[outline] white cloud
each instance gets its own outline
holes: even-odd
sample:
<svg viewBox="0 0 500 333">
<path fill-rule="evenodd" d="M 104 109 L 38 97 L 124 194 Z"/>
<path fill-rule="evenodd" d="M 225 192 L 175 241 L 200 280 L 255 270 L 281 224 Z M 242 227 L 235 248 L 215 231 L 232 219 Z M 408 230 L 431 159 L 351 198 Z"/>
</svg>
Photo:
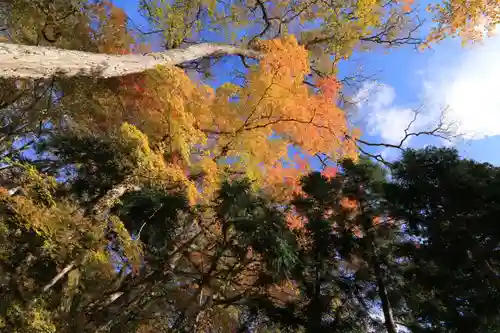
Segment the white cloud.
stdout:
<svg viewBox="0 0 500 333">
<path fill-rule="evenodd" d="M 423 85 L 424 97 L 434 108 L 448 106 L 446 117 L 447 121 L 456 123 L 458 132 L 463 134 L 464 139 L 478 140 L 490 136 L 500 135 L 500 36 L 497 35 L 486 40 L 480 45 L 474 45 L 463 52 L 457 59 L 453 59 L 453 55 L 449 55 L 448 67 L 445 63 L 431 65 L 427 72 Z"/>
<path fill-rule="evenodd" d="M 444 118 L 445 124 L 453 124 L 453 128 L 457 133 L 462 134 L 462 139 L 478 140 L 491 136 L 500 135 L 500 34 L 486 40 L 483 44 L 470 47 L 446 54 L 440 63 L 433 59 L 427 69 L 419 69 L 413 79 L 421 80 L 421 95 L 423 107 L 410 129 L 413 132 L 433 129 L 439 121 L 445 108 Z M 378 136 L 382 142 L 397 144 L 404 136 L 404 132 L 414 117 L 414 109 L 396 104 L 396 90 L 387 84 L 365 83 L 356 96 L 358 112 L 354 119 L 357 125 L 362 127 L 363 131 L 371 136 Z M 442 55 L 444 50 L 438 48 L 437 53 Z M 406 142 L 406 146 L 416 138 L 411 138 Z M 440 144 L 451 144 L 440 140 Z"/>
<path fill-rule="evenodd" d="M 372 82 L 364 84 L 362 88 L 357 94 L 355 100 L 358 101 L 358 113 L 354 120 L 358 123 L 362 123 L 365 132 L 372 136 L 379 136 L 384 143 L 399 144 L 402 139 L 405 135 L 405 131 L 412 122 L 414 118 L 414 110 L 409 108 L 395 106 L 396 93 L 394 88 L 388 85 Z M 410 131 L 416 131 L 422 128 L 425 124 L 427 118 L 423 114 L 411 125 Z"/>
</svg>

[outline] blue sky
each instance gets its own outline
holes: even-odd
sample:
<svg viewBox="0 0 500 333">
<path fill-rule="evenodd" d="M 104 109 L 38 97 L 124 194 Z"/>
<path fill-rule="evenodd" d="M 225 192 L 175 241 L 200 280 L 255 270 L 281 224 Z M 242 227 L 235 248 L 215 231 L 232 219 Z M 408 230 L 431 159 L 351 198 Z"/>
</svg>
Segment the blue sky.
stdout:
<svg viewBox="0 0 500 333">
<path fill-rule="evenodd" d="M 460 39 L 448 39 L 423 52 L 417 51 L 409 45 L 397 49 L 372 51 L 355 55 L 356 65 L 362 65 L 365 75 L 373 75 L 374 81 L 361 86 L 356 96 L 359 102 L 354 118 L 357 125 L 363 129 L 364 138 L 376 142 L 398 142 L 404 134 L 404 130 L 413 117 L 413 109 L 419 108 L 420 113 L 414 125 L 414 131 L 431 129 L 440 118 L 441 112 L 446 107 L 445 122 L 453 124 L 453 129 L 458 133 L 464 134 L 459 139 L 445 143 L 441 140 L 425 137 L 419 137 L 409 142 L 410 147 L 420 148 L 430 144 L 455 146 L 463 156 L 490 163 L 500 166 L 500 93 L 496 92 L 500 82 L 500 34 L 489 38 L 480 44 L 462 46 Z M 137 12 L 137 0 L 120 0 L 113 3 L 125 9 L 135 22 L 144 25 L 145 23 Z M 240 60 L 233 58 L 229 58 L 218 66 L 218 73 L 226 72 Z M 389 159 L 397 157 L 397 152 L 390 150 L 379 151 Z M 212 83 L 217 84 L 229 79 L 229 75 L 224 75 Z M 353 69 L 351 64 L 343 69 L 347 73 Z"/>
<path fill-rule="evenodd" d="M 462 46 L 459 39 L 449 39 L 423 52 L 417 52 L 410 48 L 395 50 L 388 54 L 380 55 L 366 54 L 366 65 L 377 70 L 377 80 L 381 87 L 372 88 L 370 93 L 366 94 L 366 102 L 361 103 L 361 118 L 370 120 L 367 132 L 386 141 L 397 140 L 403 133 L 409 117 L 411 108 L 422 107 L 422 121 L 417 122 L 417 129 L 432 129 L 432 123 L 439 119 L 440 111 L 446 108 L 445 118 L 448 123 L 452 123 L 455 131 L 463 135 L 452 143 L 464 156 L 500 166 L 500 96 L 496 91 L 500 78 L 500 35 L 496 35 L 479 44 Z M 426 138 L 410 141 L 411 147 L 422 147 L 427 144 L 443 144 L 439 141 Z"/>
</svg>

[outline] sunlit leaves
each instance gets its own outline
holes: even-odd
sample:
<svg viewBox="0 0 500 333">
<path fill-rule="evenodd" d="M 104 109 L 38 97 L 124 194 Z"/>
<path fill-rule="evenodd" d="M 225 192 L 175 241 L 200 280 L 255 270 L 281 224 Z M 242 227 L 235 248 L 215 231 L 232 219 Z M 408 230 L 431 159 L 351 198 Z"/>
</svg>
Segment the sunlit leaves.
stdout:
<svg viewBox="0 0 500 333">
<path fill-rule="evenodd" d="M 329 179 L 330 179 L 334 178 L 337 174 L 337 168 L 332 166 L 326 166 L 322 171 L 322 175 Z"/>
<path fill-rule="evenodd" d="M 429 4 L 428 11 L 434 14 L 438 26 L 433 29 L 428 39 L 428 42 L 439 41 L 450 35 L 461 35 L 463 42 L 474 41 L 483 39 L 484 35 L 493 33 L 497 28 L 500 23 L 500 3 L 496 0 L 448 0 L 441 4 Z"/>
<path fill-rule="evenodd" d="M 280 165 L 287 156 L 290 145 L 294 145 L 309 155 L 325 152 L 336 158 L 357 156 L 352 138 L 356 137 L 349 127 L 342 110 L 335 105 L 340 83 L 333 77 L 320 78 L 317 82 L 318 89 L 314 92 L 302 81 L 309 72 L 308 53 L 292 36 L 283 39 L 259 42 L 257 47 L 266 54 L 260 63 L 250 69 L 245 86 L 225 84 L 213 92 L 209 87 L 194 84 L 182 70 L 174 68 L 161 68 L 143 75 L 120 78 L 119 97 L 107 98 L 103 101 L 110 110 L 110 126 L 117 126 L 120 119 L 129 121 L 145 134 L 150 145 L 186 174 L 195 176 L 197 186 L 209 186 L 214 190 L 222 164 L 230 165 L 234 171 L 243 171 L 250 178 L 269 185 L 297 183 L 298 178 L 307 171 L 308 167 L 284 168 Z M 283 173 L 289 173 L 288 181 Z M 181 159 L 171 160 L 175 155 Z"/>
<path fill-rule="evenodd" d="M 335 102 L 336 99 L 338 95 L 339 90 L 341 89 L 341 85 L 339 81 L 334 77 L 328 76 L 330 77 L 321 77 L 316 80 L 316 85 L 324 97 Z"/>
<path fill-rule="evenodd" d="M 133 43 L 133 38 L 129 33 L 127 27 L 127 17 L 123 9 L 115 6 L 110 2 L 104 1 L 105 2 L 95 4 L 95 12 L 96 26 L 94 29 L 94 36 L 98 41 L 100 53 L 113 53 L 124 54 L 129 52 L 129 46 Z"/>
<path fill-rule="evenodd" d="M 211 16 L 215 15 L 216 7 L 216 2 L 209 0 L 197 0 L 193 1 L 187 0 L 176 0 L 172 1 L 158 0 L 153 0 L 147 1 L 141 0 L 141 10 L 145 12 L 150 21 L 151 25 L 156 28 L 161 29 L 166 42 L 164 46 L 168 49 L 175 48 L 179 46 L 188 39 L 196 35 L 202 27 L 202 19 L 204 14 Z"/>
<path fill-rule="evenodd" d="M 336 79 L 328 77 L 318 80 L 319 91 L 314 92 L 302 81 L 309 72 L 308 54 L 304 47 L 299 45 L 294 36 L 281 39 L 257 42 L 257 47 L 266 54 L 260 63 L 251 69 L 247 77 L 247 83 L 242 87 L 226 85 L 217 90 L 213 112 L 221 122 L 212 124 L 213 131 L 221 133 L 220 139 L 227 147 L 226 155 L 238 157 L 239 161 L 252 168 L 255 176 L 260 173 L 265 176 L 267 184 L 272 184 L 276 181 L 286 184 L 295 183 L 300 175 L 308 170 L 303 167 L 282 167 L 282 159 L 287 159 L 289 145 L 294 145 L 310 155 L 325 151 L 335 157 L 356 157 L 356 152 L 353 141 L 346 138 L 352 136 L 343 111 L 336 106 L 335 102 L 340 85 Z M 220 119 L 221 115 L 229 118 Z"/>
<path fill-rule="evenodd" d="M 349 210 L 354 210 L 357 206 L 358 208 L 358 203 L 355 199 L 351 199 L 346 197 L 343 197 L 340 202 L 340 206 L 344 209 Z"/>
<path fill-rule="evenodd" d="M 193 183 L 188 180 L 188 175 L 181 164 L 165 160 L 162 152 L 154 151 L 150 147 L 148 138 L 135 127 L 125 123 L 120 128 L 118 135 L 118 142 L 129 151 L 131 159 L 136 167 L 133 171 L 132 175 L 139 183 L 148 184 L 149 187 L 164 189 L 172 189 L 185 190 L 188 197 L 195 203 L 198 194 Z"/>
</svg>

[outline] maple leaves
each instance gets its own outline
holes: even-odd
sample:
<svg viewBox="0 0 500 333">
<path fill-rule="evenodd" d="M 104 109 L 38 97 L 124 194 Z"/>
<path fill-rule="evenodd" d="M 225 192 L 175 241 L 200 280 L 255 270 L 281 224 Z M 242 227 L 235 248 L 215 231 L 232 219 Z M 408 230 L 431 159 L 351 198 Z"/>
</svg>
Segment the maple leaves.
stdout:
<svg viewBox="0 0 500 333">
<path fill-rule="evenodd" d="M 93 114 L 89 124 L 104 132 L 116 130 L 125 122 L 132 124 L 145 135 L 151 148 L 164 156 L 166 162 L 176 164 L 188 178 L 192 178 L 199 190 L 207 194 L 216 191 L 221 173 L 229 168 L 233 172 L 242 173 L 279 197 L 289 197 L 300 189 L 299 182 L 300 177 L 310 171 L 308 156 L 325 153 L 335 159 L 346 157 L 356 159 L 357 155 L 355 140 L 358 134 L 348 125 L 344 112 L 335 103 L 341 84 L 333 76 L 317 78 L 317 89 L 312 89 L 303 82 L 310 69 L 307 50 L 292 35 L 281 39 L 257 42 L 257 47 L 265 54 L 260 62 L 249 69 L 243 86 L 224 84 L 215 91 L 207 86 L 193 82 L 182 69 L 171 67 L 162 67 L 141 74 L 125 76 L 107 81 L 108 89 L 95 93 L 93 102 L 100 106 L 87 109 Z M 307 156 L 290 162 L 289 149 L 293 145 Z M 110 12 L 107 8 L 115 29 L 121 21 L 120 12 Z M 125 44 L 105 45 L 108 52 L 119 52 Z M 328 168 L 324 173 L 330 177 L 335 176 L 335 168 Z M 132 51 L 131 40 L 127 49 Z M 87 117 L 81 114 L 77 117 Z"/>
<path fill-rule="evenodd" d="M 291 195 L 300 188 L 298 180 L 310 170 L 308 158 L 295 158 L 291 165 L 285 166 L 288 157 L 290 145 L 294 145 L 308 155 L 325 152 L 336 158 L 346 157 L 357 158 L 354 140 L 357 134 L 349 128 L 344 113 L 335 103 L 340 84 L 333 76 L 317 79 L 318 90 L 313 91 L 302 81 L 309 70 L 308 52 L 292 36 L 277 40 L 260 42 L 258 47 L 266 53 L 261 62 L 249 70 L 246 84 L 242 87 L 230 84 L 223 85 L 214 93 L 209 87 L 193 83 L 182 70 L 175 68 L 163 68 L 141 75 L 121 78 L 121 97 L 129 114 L 125 117 L 147 135 L 152 145 L 170 154 L 177 152 L 182 158 L 187 173 L 203 173 L 204 186 L 213 187 L 217 183 L 221 165 L 228 162 L 234 170 L 242 170 L 245 174 L 281 197 Z M 335 175 L 335 168 L 324 170 L 330 177 Z"/>
<path fill-rule="evenodd" d="M 260 79 L 268 83 L 271 81 L 277 84 L 283 84 L 285 88 L 294 85 L 300 86 L 304 77 L 309 71 L 308 54 L 305 48 L 299 44 L 293 35 L 279 39 L 257 42 L 257 48 L 266 54 L 265 55 L 258 66 L 257 75 Z M 295 66 L 290 66 L 292 64 Z"/>
<path fill-rule="evenodd" d="M 496 0 L 452 0 L 442 4 L 432 4 L 428 6 L 427 10 L 434 14 L 434 19 L 439 25 L 432 29 L 425 46 L 434 41 L 439 41 L 443 39 L 448 35 L 457 35 L 461 36 L 464 42 L 480 40 L 483 38 L 485 33 L 490 34 L 495 30 L 500 22 L 500 3 Z"/>
<path fill-rule="evenodd" d="M 211 125 L 211 132 L 220 133 L 219 140 L 225 143 L 226 151 L 225 156 L 236 156 L 248 166 L 254 165 L 252 176 L 259 178 L 265 177 L 264 182 L 268 185 L 283 184 L 289 194 L 297 190 L 297 179 L 308 171 L 302 161 L 295 160 L 292 167 L 283 165 L 283 160 L 288 160 L 288 147 L 294 145 L 308 155 L 325 152 L 336 158 L 345 157 L 356 158 L 356 149 L 353 139 L 357 134 L 349 129 L 344 113 L 334 102 L 341 84 L 334 78 L 330 77 L 318 79 L 318 91 L 311 91 L 304 82 L 304 78 L 309 72 L 308 52 L 292 35 L 282 39 L 257 42 L 257 47 L 265 53 L 260 63 L 251 68 L 247 76 L 247 84 L 242 87 L 226 85 L 217 90 L 213 112 L 216 118 Z M 241 151 L 247 151 L 243 156 Z"/>
<path fill-rule="evenodd" d="M 340 86 L 335 79 L 329 78 L 319 80 L 320 93 L 311 93 L 307 85 L 303 83 L 304 78 L 309 72 L 309 66 L 306 49 L 299 45 L 293 36 L 286 38 L 282 41 L 260 42 L 266 45 L 262 48 L 268 52 L 255 72 L 249 76 L 249 91 L 261 97 L 251 120 L 259 126 L 268 126 L 279 136 L 300 147 L 308 154 L 323 152 L 331 153 L 337 157 L 344 156 L 354 157 L 355 153 L 350 141 L 345 139 L 350 133 L 344 114 L 334 103 L 334 98 Z"/>
<path fill-rule="evenodd" d="M 335 102 L 338 95 L 339 90 L 341 89 L 341 85 L 340 82 L 334 77 L 329 76 L 325 77 L 321 77 L 316 80 L 316 85 L 325 99 Z"/>
<path fill-rule="evenodd" d="M 321 172 L 323 176 L 329 179 L 333 178 L 337 175 L 337 171 L 338 171 L 336 167 L 332 166 L 326 166 Z"/>
<path fill-rule="evenodd" d="M 302 229 L 307 221 L 304 217 L 300 215 L 294 210 L 293 210 L 286 215 L 286 221 L 288 226 L 290 230 L 293 230 Z"/>
<path fill-rule="evenodd" d="M 355 142 L 360 133 L 349 126 L 343 110 L 336 104 L 341 85 L 334 73 L 339 58 L 349 56 L 361 38 L 369 39 L 371 34 L 379 37 L 377 28 L 383 26 L 382 1 L 364 0 L 329 8 L 314 1 L 264 1 L 260 9 L 255 1 L 242 1 L 240 9 L 263 15 L 268 8 L 273 23 L 263 38 L 274 35 L 275 27 L 285 30 L 288 12 L 307 23 L 319 19 L 321 28 L 309 35 L 305 30 L 300 43 L 292 36 L 270 41 L 260 41 L 255 44 L 265 54 L 261 61 L 249 68 L 241 85 L 227 83 L 215 91 L 209 87 L 195 82 L 180 68 L 162 67 L 141 74 L 100 81 L 90 89 L 91 80 L 62 82 L 57 107 L 77 123 L 77 131 L 88 125 L 84 132 L 96 139 L 81 142 L 98 142 L 97 149 L 87 144 L 80 159 L 61 160 L 62 164 L 86 164 L 89 168 L 76 171 L 91 190 L 82 195 L 75 191 L 79 204 L 100 195 L 97 191 L 123 179 L 161 193 L 182 192 L 197 209 L 208 203 L 209 211 L 184 217 L 196 233 L 200 229 L 201 241 L 187 250 L 192 255 L 185 255 L 194 266 L 192 272 L 200 277 L 198 284 L 192 283 L 188 291 L 209 292 L 216 304 L 223 290 L 231 300 L 233 294 L 241 293 L 245 301 L 252 301 L 247 292 L 260 283 L 261 272 L 274 274 L 275 268 L 264 263 L 270 249 L 278 254 L 283 242 L 268 242 L 266 238 L 276 224 L 275 217 L 282 223 L 284 209 L 289 230 L 293 229 L 302 250 L 315 245 L 308 239 L 299 237 L 313 227 L 310 219 L 289 202 L 292 196 L 306 196 L 299 180 L 313 169 L 312 156 L 322 152 L 332 158 L 320 174 L 334 187 L 346 169 L 333 166 L 341 157 L 357 158 Z M 381 230 L 395 222 L 382 215 L 365 214 L 366 219 L 359 218 L 363 204 L 339 191 L 329 190 L 324 198 L 329 204 L 318 213 L 317 205 L 310 214 L 318 217 L 318 235 L 343 234 L 359 243 L 367 240 L 367 230 Z M 224 206 L 241 209 L 225 226 L 216 215 L 212 199 L 228 174 L 234 178 L 249 177 L 257 188 L 285 200 L 268 204 L 279 211 L 262 217 L 263 206 L 258 206 L 239 236 L 230 230 L 234 241 L 241 249 L 225 246 L 227 230 L 241 224 L 232 222 L 249 215 L 248 200 L 235 201 Z M 108 2 L 88 5 L 99 24 L 88 25 L 89 42 L 71 44 L 73 48 L 118 54 L 139 52 L 140 47 L 129 30 L 125 13 Z M 140 244 L 148 245 L 146 234 L 150 233 L 174 246 L 166 253 L 176 253 L 180 242 L 164 237 L 161 227 L 171 217 L 163 212 L 154 220 L 138 199 L 136 207 L 148 222 L 137 243 L 125 222 L 113 217 L 101 226 L 111 228 L 119 239 L 121 250 L 138 274 L 140 268 L 169 267 L 165 265 L 149 265 L 152 261 Z M 71 248 L 60 242 L 68 230 L 66 223 L 74 230 L 90 230 L 90 220 L 74 218 L 76 209 L 62 205 L 40 209 L 39 205 L 8 194 L 0 187 L 0 197 L 24 214 L 36 228 L 52 223 L 57 227 L 49 239 L 63 251 Z M 194 34 L 189 31 L 195 24 L 187 23 L 200 6 L 217 12 L 214 0 L 182 1 L 161 14 L 164 23 L 171 23 L 172 31 L 164 32 L 169 38 L 167 47 L 173 47 Z M 109 273 L 109 281 L 115 278 L 115 268 L 106 254 L 108 249 L 103 242 L 94 245 L 86 267 L 97 266 Z M 296 299 L 297 285 L 281 281 L 265 291 L 282 302 Z M 229 275 L 207 289 L 205 280 L 208 263 L 216 278 L 229 271 Z M 177 304 L 165 310 L 170 328 L 175 311 L 185 309 Z M 185 304 L 199 305 L 202 297 L 193 302 L 186 292 L 180 296 Z M 209 321 L 218 312 L 211 312 L 216 306 L 196 318 Z M 395 2 L 404 11 L 410 10 L 411 0 Z M 284 261 L 272 260 L 279 266 L 298 250 L 291 246 Z M 99 151 L 101 164 L 90 161 L 94 152 Z M 345 245 L 332 241 L 331 249 L 339 250 Z M 320 47 L 316 49 L 307 44 L 309 37 Z M 314 61 L 314 52 L 319 52 L 322 61 Z M 192 237 L 183 229 L 180 239 Z M 275 234 L 280 235 L 290 231 L 279 228 Z M 237 263 L 241 273 L 232 275 Z M 110 142 L 111 150 L 100 149 Z M 136 218 L 132 214 L 129 219 L 141 225 Z M 172 289 L 178 293 L 177 278 Z M 87 174 L 98 180 L 90 183 Z M 63 215 L 55 209 L 68 209 Z M 101 288 L 91 290 L 100 296 Z M 292 156 L 291 145 L 298 152 Z M 74 127 L 68 126 L 62 129 L 72 131 Z M 102 238 L 101 229 L 94 232 Z M 327 278 L 329 286 L 336 282 Z M 312 67 L 316 76 L 309 76 Z M 119 160 L 120 168 L 112 166 Z M 93 277 L 94 283 L 104 281 Z M 232 198 L 238 190 L 227 195 Z M 186 267 L 176 266 L 178 272 Z M 349 307 L 337 304 L 338 309 Z M 143 327 L 144 332 L 154 327 Z"/>
<path fill-rule="evenodd" d="M 103 1 L 93 5 L 96 18 L 96 26 L 93 31 L 94 38 L 98 39 L 99 52 L 102 53 L 126 54 L 130 52 L 130 46 L 133 42 L 133 38 L 130 34 L 127 28 L 127 14 L 120 8 L 107 1 Z"/>
<path fill-rule="evenodd" d="M 358 206 L 358 202 L 354 199 L 349 198 L 347 197 L 343 197 L 340 202 L 340 206 L 344 209 L 349 210 L 353 210 L 357 208 Z"/>
</svg>

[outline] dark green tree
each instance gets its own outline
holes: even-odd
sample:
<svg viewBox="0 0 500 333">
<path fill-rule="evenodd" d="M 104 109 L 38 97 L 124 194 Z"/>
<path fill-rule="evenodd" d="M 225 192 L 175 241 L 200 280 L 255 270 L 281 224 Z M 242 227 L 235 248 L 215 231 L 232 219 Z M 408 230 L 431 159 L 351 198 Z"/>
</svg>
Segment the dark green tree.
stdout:
<svg viewBox="0 0 500 333">
<path fill-rule="evenodd" d="M 411 327 L 414 332 L 495 332 L 498 328 L 500 289 L 500 254 L 499 250 L 500 228 L 498 217 L 500 210 L 500 169 L 491 165 L 460 158 L 456 150 L 449 149 L 428 148 L 423 150 L 408 150 L 393 168 L 393 182 L 387 186 L 387 201 L 391 203 L 392 217 L 409 227 L 406 244 L 400 248 L 400 255 L 406 262 L 403 274 L 406 287 L 401 290 L 409 310 Z"/>
<path fill-rule="evenodd" d="M 228 332 L 241 326 L 253 314 L 248 299 L 272 297 L 297 263 L 295 236 L 287 227 L 284 213 L 278 204 L 252 189 L 251 184 L 245 181 L 226 182 L 213 201 L 190 204 L 184 187 L 173 182 L 167 187 L 161 182 L 131 176 L 142 165 L 133 149 L 124 149 L 120 140 L 102 142 L 101 147 L 115 147 L 107 150 L 110 163 L 104 163 L 105 158 L 95 152 L 88 139 L 74 138 L 71 146 L 61 146 L 57 140 L 47 146 L 67 168 L 73 161 L 72 172 L 63 183 L 41 173 L 31 166 L 7 161 L 9 168 L 17 171 L 19 178 L 12 181 L 18 192 L 2 189 L 0 194 L 1 282 L 0 329 L 13 332 L 136 332 L 141 329 L 167 330 L 171 332 Z M 85 175 L 92 175 L 93 187 L 81 187 Z M 129 181 L 135 186 L 126 187 L 122 179 Z M 87 164 L 78 163 L 84 156 L 88 157 Z"/>
<path fill-rule="evenodd" d="M 385 329 L 389 332 L 396 332 L 395 316 L 400 313 L 393 313 L 393 307 L 399 307 L 401 303 L 397 295 L 398 280 L 391 276 L 394 266 L 392 255 L 393 245 L 400 241 L 399 229 L 385 213 L 386 206 L 383 195 L 384 184 L 386 179 L 383 169 L 363 158 L 360 163 L 344 162 L 335 177 L 329 178 L 314 172 L 302 180 L 302 191 L 293 202 L 293 217 L 302 221 L 303 226 L 295 231 L 300 245 L 299 255 L 300 264 L 294 272 L 293 279 L 299 295 L 281 306 L 258 305 L 268 310 L 268 315 L 289 329 L 302 329 L 306 332 L 368 332 L 372 330 L 380 331 Z M 383 309 L 384 319 L 380 320 L 372 316 L 378 307 Z"/>
</svg>

